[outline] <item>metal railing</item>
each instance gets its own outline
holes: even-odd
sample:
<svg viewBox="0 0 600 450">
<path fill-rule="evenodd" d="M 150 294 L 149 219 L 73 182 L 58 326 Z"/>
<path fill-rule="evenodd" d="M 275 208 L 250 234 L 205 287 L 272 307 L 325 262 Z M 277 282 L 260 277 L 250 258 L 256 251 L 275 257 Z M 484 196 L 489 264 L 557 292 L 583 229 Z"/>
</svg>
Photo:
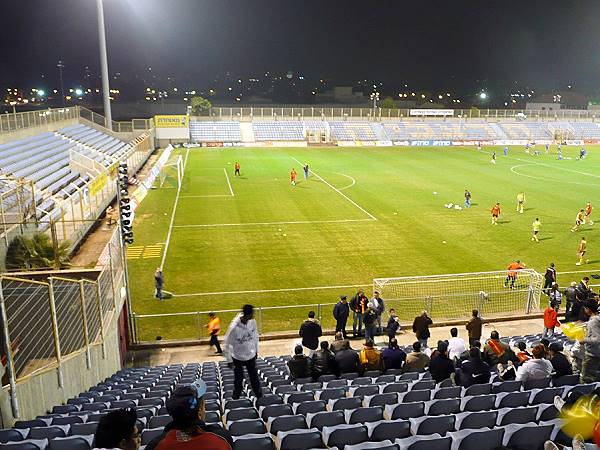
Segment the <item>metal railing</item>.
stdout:
<svg viewBox="0 0 600 450">
<path fill-rule="evenodd" d="M 360 108 L 346 107 L 305 107 L 283 106 L 281 107 L 212 107 L 208 116 L 194 117 L 198 120 L 252 120 L 256 119 L 275 120 L 281 119 L 288 120 L 323 120 L 332 118 L 371 121 L 376 121 L 388 119 L 419 120 L 425 119 L 429 121 L 434 120 L 444 121 L 445 117 L 416 117 L 410 115 L 410 109 Z M 600 117 L 600 110 L 523 110 L 501 109 L 454 109 L 453 118 L 498 120 L 503 119 L 519 119 L 525 117 L 529 120 L 550 120 L 571 119 L 594 120 Z"/>
<path fill-rule="evenodd" d="M 76 278 L 70 277 L 68 272 L 56 272 L 47 277 L 34 273 L 15 276 L 0 275 L 0 300 L 2 357 L 5 361 L 13 399 L 13 409 L 18 417 L 17 387 L 18 383 L 50 369 L 57 369 L 58 385 L 63 386 L 61 366 L 65 359 L 80 352 L 86 352 L 87 367 L 91 368 L 90 347 L 94 345 L 104 345 L 107 328 L 115 314 L 119 314 L 122 296 L 121 290 L 125 283 L 123 272 L 123 255 L 120 245 L 120 231 L 116 229 L 105 248 L 95 269 L 79 272 Z"/>
</svg>

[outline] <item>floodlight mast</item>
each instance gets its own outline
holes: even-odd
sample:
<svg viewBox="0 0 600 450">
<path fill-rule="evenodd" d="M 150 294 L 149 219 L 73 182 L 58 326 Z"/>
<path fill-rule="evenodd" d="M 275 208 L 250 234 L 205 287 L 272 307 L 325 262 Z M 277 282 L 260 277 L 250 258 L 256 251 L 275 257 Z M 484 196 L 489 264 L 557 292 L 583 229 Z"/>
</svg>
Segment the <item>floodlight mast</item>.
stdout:
<svg viewBox="0 0 600 450">
<path fill-rule="evenodd" d="M 97 6 L 99 40 L 100 56 L 101 72 L 105 121 L 105 126 L 110 130 L 112 130 L 112 117 L 110 100 L 109 76 L 107 55 L 106 38 L 103 5 L 103 0 L 96 0 Z"/>
</svg>

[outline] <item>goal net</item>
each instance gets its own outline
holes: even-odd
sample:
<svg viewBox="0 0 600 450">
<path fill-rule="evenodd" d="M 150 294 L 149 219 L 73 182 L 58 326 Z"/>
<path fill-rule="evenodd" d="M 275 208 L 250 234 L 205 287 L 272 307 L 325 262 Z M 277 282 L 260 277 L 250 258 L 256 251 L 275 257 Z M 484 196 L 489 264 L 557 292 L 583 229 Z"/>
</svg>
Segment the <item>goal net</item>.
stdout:
<svg viewBox="0 0 600 450">
<path fill-rule="evenodd" d="M 163 188 L 173 188 L 177 189 L 181 186 L 183 175 L 183 160 L 181 155 L 176 155 L 167 161 L 167 162 L 160 170 L 158 177 L 158 187 Z"/>
<path fill-rule="evenodd" d="M 531 269 L 518 270 L 513 288 L 511 281 L 507 283 L 507 271 L 483 272 L 441 275 L 373 279 L 373 291 L 378 291 L 385 302 L 386 309 L 394 308 L 400 319 L 411 320 L 425 310 L 435 319 L 454 319 L 469 318 L 473 309 L 479 310 L 481 315 L 488 317 L 528 313 L 539 310 L 543 283 L 542 275 Z"/>
</svg>

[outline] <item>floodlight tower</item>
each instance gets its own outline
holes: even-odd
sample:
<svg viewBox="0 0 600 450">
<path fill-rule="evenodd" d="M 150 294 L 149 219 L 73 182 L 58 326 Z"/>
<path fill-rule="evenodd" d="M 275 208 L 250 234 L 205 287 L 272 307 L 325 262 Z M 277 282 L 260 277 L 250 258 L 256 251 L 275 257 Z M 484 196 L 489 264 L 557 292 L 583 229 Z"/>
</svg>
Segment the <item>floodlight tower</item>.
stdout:
<svg viewBox="0 0 600 450">
<path fill-rule="evenodd" d="M 112 130 L 112 117 L 110 100 L 109 76 L 107 55 L 106 38 L 103 5 L 103 0 L 96 0 L 97 5 L 98 27 L 99 37 L 100 57 L 102 84 L 103 98 L 105 121 L 105 126 L 110 130 Z"/>
<path fill-rule="evenodd" d="M 379 99 L 379 92 L 374 92 L 370 94 L 370 98 L 373 102 L 373 117 L 375 120 L 377 107 L 377 102 Z"/>
</svg>

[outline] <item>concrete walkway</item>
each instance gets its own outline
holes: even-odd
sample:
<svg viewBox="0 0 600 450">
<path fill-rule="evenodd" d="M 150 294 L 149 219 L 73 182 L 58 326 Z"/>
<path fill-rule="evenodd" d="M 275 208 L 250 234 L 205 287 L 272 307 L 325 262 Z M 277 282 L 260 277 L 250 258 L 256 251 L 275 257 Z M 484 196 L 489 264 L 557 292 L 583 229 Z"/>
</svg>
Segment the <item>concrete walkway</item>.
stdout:
<svg viewBox="0 0 600 450">
<path fill-rule="evenodd" d="M 169 364 L 211 361 L 221 361 L 223 357 L 214 355 L 214 350 L 209 349 L 208 345 L 192 345 L 184 347 L 136 350 L 128 352 L 127 361 L 128 366 L 162 365 Z M 492 323 L 485 323 L 483 330 L 482 340 L 489 338 L 491 331 L 496 330 L 503 336 L 509 336 L 540 333 L 543 331 L 543 319 L 529 319 L 515 321 Z M 294 339 L 286 339 L 262 341 L 259 346 L 259 353 L 260 357 L 288 355 L 292 353 L 294 346 L 300 341 L 299 337 Z M 436 346 L 438 340 L 450 338 L 450 326 L 444 327 L 431 328 L 431 337 L 429 341 L 429 346 Z M 397 339 L 400 345 L 411 345 L 416 339 L 411 329 L 399 332 Z M 362 346 L 363 339 L 350 340 L 352 347 L 359 350 Z M 459 336 L 467 341 L 467 333 L 464 327 L 459 327 Z M 377 336 L 376 343 L 382 344 L 387 343 L 387 336 Z M 327 336 L 329 340 L 333 340 L 332 336 Z"/>
</svg>

